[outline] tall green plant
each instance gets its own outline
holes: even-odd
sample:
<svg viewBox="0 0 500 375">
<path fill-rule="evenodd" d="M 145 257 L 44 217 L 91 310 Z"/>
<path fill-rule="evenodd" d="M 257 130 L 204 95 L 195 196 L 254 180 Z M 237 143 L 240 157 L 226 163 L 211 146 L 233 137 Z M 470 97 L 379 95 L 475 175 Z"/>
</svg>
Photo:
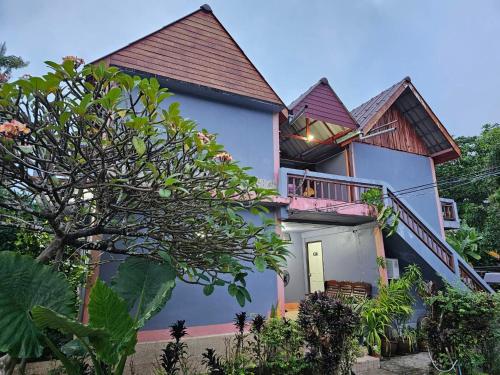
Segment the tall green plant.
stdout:
<svg viewBox="0 0 500 375">
<path fill-rule="evenodd" d="M 68 374 L 79 374 L 79 365 L 51 341 L 45 333 L 47 329 L 54 329 L 74 336 L 77 345 L 90 357 L 97 375 L 122 374 L 128 356 L 134 353 L 138 330 L 165 305 L 175 284 L 176 273 L 168 263 L 160 263 L 147 259 L 127 258 L 121 265 L 110 287 L 99 279 L 91 290 L 88 308 L 89 316 L 89 324 L 83 324 L 75 319 L 74 302 L 74 292 L 62 273 L 57 272 L 47 266 L 36 263 L 34 259 L 11 252 L 1 252 L 0 257 L 0 310 L 6 313 L 0 314 L 0 350 L 16 358 L 40 357 L 43 347 L 48 347 L 64 366 Z"/>
<path fill-rule="evenodd" d="M 415 265 L 409 265 L 405 269 L 400 279 L 394 280 L 383 286 L 379 281 L 379 292 L 376 297 L 368 301 L 363 305 L 361 314 L 362 328 L 363 335 L 368 346 L 376 353 L 380 353 L 381 349 L 382 338 L 386 338 L 388 329 L 394 324 L 405 321 L 410 318 L 414 311 L 413 307 L 415 299 L 412 293 L 413 289 L 418 286 L 422 279 L 422 275 L 420 269 Z"/>
</svg>

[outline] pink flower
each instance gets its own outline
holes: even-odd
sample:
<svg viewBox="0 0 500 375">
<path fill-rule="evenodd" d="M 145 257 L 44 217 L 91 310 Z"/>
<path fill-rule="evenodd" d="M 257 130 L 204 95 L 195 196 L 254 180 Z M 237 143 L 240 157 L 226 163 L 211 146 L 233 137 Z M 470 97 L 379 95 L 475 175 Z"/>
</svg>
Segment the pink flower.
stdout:
<svg viewBox="0 0 500 375">
<path fill-rule="evenodd" d="M 225 162 L 229 162 L 233 160 L 232 156 L 229 153 L 225 152 L 220 152 L 222 153 L 218 153 L 214 158 L 216 160 L 223 163 Z"/>
<path fill-rule="evenodd" d="M 198 132 L 197 135 L 198 139 L 204 144 L 209 143 L 210 141 L 210 137 L 201 132 Z"/>
<path fill-rule="evenodd" d="M 83 59 L 76 56 L 72 56 L 71 55 L 63 57 L 63 61 L 73 61 L 75 67 L 79 67 L 79 66 L 84 64 L 84 60 Z"/>
<path fill-rule="evenodd" d="M 3 123 L 0 127 L 0 134 L 4 135 L 6 138 L 10 138 L 11 139 L 18 136 L 23 134 L 25 135 L 30 133 L 30 129 L 26 125 L 21 123 L 16 120 L 11 120 L 13 121 Z"/>
</svg>

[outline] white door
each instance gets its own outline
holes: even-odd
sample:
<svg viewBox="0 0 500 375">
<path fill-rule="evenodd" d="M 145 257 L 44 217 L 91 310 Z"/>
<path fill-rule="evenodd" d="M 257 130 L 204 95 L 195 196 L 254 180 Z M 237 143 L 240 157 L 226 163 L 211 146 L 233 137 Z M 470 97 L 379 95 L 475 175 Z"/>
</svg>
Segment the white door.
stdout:
<svg viewBox="0 0 500 375">
<path fill-rule="evenodd" d="M 309 288 L 311 293 L 317 291 L 324 291 L 323 259 L 322 248 L 322 244 L 319 240 L 319 242 L 313 242 L 307 243 L 308 266 L 309 274 Z"/>
</svg>

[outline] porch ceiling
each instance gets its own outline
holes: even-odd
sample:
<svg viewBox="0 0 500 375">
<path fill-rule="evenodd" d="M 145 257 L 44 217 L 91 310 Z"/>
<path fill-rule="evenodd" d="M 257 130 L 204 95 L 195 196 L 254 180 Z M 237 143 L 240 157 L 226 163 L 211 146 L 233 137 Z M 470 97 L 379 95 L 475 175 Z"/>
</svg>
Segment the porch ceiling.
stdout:
<svg viewBox="0 0 500 375">
<path fill-rule="evenodd" d="M 301 211 L 288 211 L 288 220 L 301 220 L 306 221 L 312 223 L 323 223 L 345 225 L 351 226 L 352 225 L 358 225 L 366 223 L 373 221 L 373 217 L 368 216 L 352 215 L 339 214 L 334 212 L 325 212 L 317 211 L 313 212 Z"/>
<path fill-rule="evenodd" d="M 314 163 L 319 161 L 324 158 L 340 152 L 341 148 L 335 141 L 352 129 L 324 121 L 316 120 L 302 115 L 294 121 L 287 121 L 282 124 L 280 131 L 280 149 L 282 158 L 302 161 Z"/>
</svg>

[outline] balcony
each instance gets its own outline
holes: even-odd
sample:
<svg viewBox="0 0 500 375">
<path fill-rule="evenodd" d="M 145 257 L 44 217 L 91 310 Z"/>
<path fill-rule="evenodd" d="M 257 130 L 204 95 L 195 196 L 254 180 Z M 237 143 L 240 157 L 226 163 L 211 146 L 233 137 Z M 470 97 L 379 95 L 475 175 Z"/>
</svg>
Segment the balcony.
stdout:
<svg viewBox="0 0 500 375">
<path fill-rule="evenodd" d="M 440 198 L 442 213 L 444 229 L 458 229 L 460 226 L 460 221 L 458 217 L 458 212 L 456 203 L 454 200 L 446 198 Z"/>
<path fill-rule="evenodd" d="M 372 188 L 381 188 L 381 186 L 364 180 L 350 177 L 295 169 L 281 168 L 280 173 L 280 193 L 282 197 L 287 197 L 289 201 L 288 208 L 285 212 L 285 219 L 294 220 L 302 220 L 328 222 L 338 224 L 355 225 L 364 223 L 374 220 L 375 212 L 368 205 L 361 203 L 361 197 L 364 192 Z"/>
</svg>

